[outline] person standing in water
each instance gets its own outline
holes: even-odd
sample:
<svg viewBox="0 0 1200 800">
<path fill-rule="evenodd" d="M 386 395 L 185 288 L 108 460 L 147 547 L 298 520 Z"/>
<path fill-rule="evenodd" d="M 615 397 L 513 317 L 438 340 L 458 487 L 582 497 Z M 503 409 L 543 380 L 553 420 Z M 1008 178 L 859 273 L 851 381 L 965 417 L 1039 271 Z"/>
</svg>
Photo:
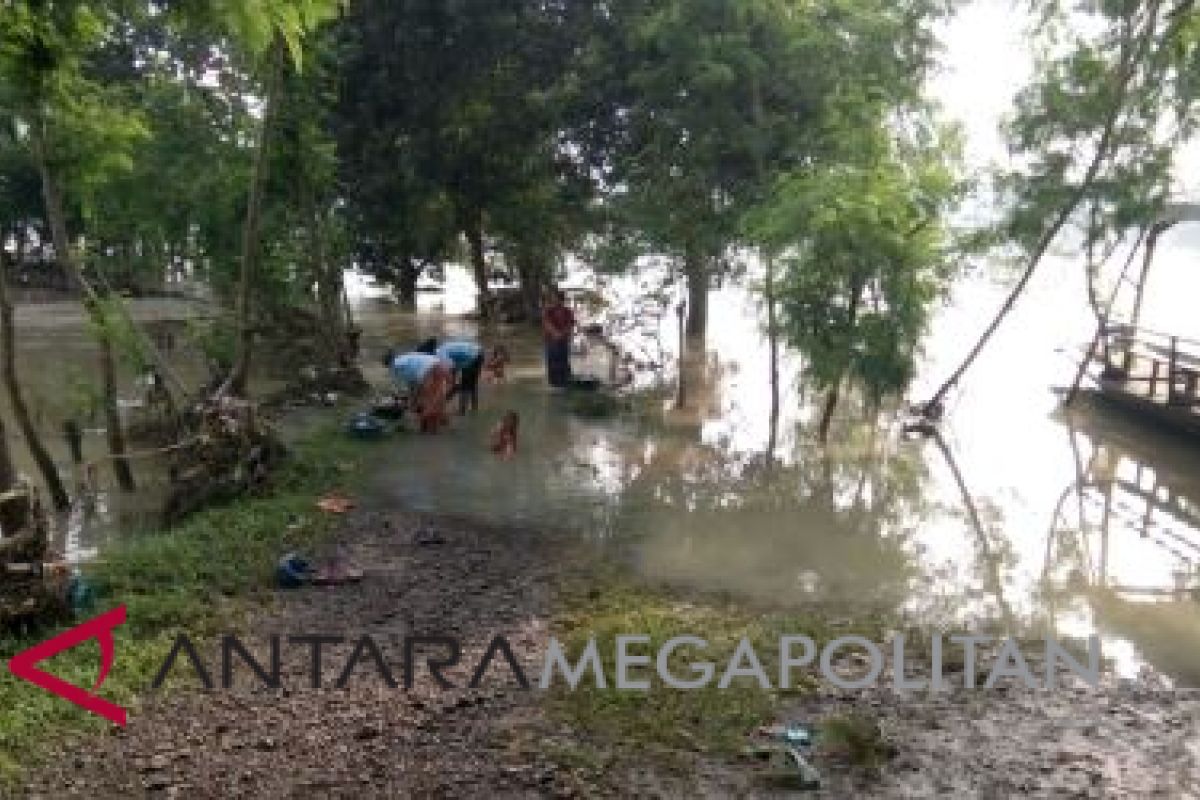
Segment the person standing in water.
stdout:
<svg viewBox="0 0 1200 800">
<path fill-rule="evenodd" d="M 545 343 L 545 352 L 548 382 L 552 387 L 561 388 L 569 385 L 571 378 L 571 368 L 570 361 L 572 336 L 576 322 L 573 312 L 565 304 L 565 295 L 560 288 L 555 287 L 548 289 L 542 316 L 542 325 Z"/>
<path fill-rule="evenodd" d="M 473 411 L 478 410 L 478 388 L 485 361 L 485 349 L 475 342 L 463 339 L 450 340 L 439 344 L 435 338 L 429 338 L 418 348 L 418 352 L 435 355 L 453 365 L 457 380 L 449 396 L 457 395 L 459 399 L 459 413 L 464 416 L 469 408 Z"/>
<path fill-rule="evenodd" d="M 384 356 L 384 363 L 388 368 L 394 381 L 407 390 L 419 419 L 421 432 L 435 433 L 447 422 L 445 407 L 453 382 L 452 368 L 448 362 L 435 355 L 413 352 L 397 355 L 390 349 Z"/>
</svg>

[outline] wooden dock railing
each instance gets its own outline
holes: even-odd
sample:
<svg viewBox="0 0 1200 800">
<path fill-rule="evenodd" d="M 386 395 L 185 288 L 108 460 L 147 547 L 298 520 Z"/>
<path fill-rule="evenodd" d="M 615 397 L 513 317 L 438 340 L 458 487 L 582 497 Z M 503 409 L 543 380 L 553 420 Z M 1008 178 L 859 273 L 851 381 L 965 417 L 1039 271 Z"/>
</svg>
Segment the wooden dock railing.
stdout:
<svg viewBox="0 0 1200 800">
<path fill-rule="evenodd" d="M 1200 341 L 1148 329 L 1122 324 L 1108 324 L 1102 331 L 1102 356 L 1104 367 L 1102 382 L 1125 384 L 1132 393 L 1142 394 L 1135 389 L 1145 384 L 1145 396 L 1152 400 L 1157 398 L 1161 387 L 1166 389 L 1165 401 L 1168 405 L 1193 407 L 1200 404 Z"/>
</svg>

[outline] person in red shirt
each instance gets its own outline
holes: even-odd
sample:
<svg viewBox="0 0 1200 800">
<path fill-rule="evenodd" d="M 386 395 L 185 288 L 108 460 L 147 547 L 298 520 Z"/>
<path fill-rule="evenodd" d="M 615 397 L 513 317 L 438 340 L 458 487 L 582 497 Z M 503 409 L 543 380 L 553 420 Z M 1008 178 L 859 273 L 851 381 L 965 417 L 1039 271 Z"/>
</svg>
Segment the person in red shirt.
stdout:
<svg viewBox="0 0 1200 800">
<path fill-rule="evenodd" d="M 574 314 L 565 304 L 565 295 L 559 288 L 551 288 L 547 293 L 542 318 L 548 381 L 551 386 L 562 388 L 567 386 L 571 379 L 570 353 L 572 337 L 576 323 Z"/>
</svg>

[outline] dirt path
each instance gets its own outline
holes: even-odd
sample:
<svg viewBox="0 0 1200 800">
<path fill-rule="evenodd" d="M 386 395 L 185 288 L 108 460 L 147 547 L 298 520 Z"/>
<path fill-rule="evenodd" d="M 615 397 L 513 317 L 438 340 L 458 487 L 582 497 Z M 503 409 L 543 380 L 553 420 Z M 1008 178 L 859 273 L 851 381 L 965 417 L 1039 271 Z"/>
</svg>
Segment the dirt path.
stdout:
<svg viewBox="0 0 1200 800">
<path fill-rule="evenodd" d="M 135 710 L 125 731 L 68 745 L 26 787 L 25 796 L 133 797 L 148 793 L 164 797 L 225 798 L 472 796 L 490 794 L 575 796 L 580 790 L 570 773 L 559 771 L 524 746 L 518 732 L 538 720 L 532 694 L 519 689 L 499 660 L 477 690 L 438 691 L 427 673 L 419 675 L 411 691 L 388 688 L 370 661 L 361 663 L 345 689 L 310 690 L 310 649 L 284 645 L 282 688 L 179 692 Z M 444 672 L 454 684 L 465 685 L 493 634 L 504 633 L 529 675 L 548 611 L 550 571 L 559 569 L 555 559 L 545 557 L 546 542 L 536 543 L 518 530 L 459 525 L 442 519 L 433 524 L 406 514 L 361 514 L 348 520 L 344 540 L 367 573 L 361 584 L 287 592 L 277 613 L 252 623 L 245 638 L 266 664 L 268 635 L 338 634 L 352 641 L 368 633 L 391 665 L 402 662 L 402 637 L 423 634 L 455 636 L 463 642 L 463 666 Z M 349 645 L 323 648 L 323 686 L 333 687 L 353 648 Z M 203 649 L 200 656 L 219 681 L 219 658 Z M 248 685 L 249 669 L 236 672 Z M 193 681 L 182 659 L 180 672 Z"/>
<path fill-rule="evenodd" d="M 325 648 L 321 691 L 309 689 L 309 650 L 286 645 L 281 689 L 248 688 L 249 669 L 237 671 L 241 687 L 228 691 L 179 691 L 135 710 L 125 731 L 66 744 L 19 794 L 25 797 L 307 798 L 312 797 L 652 797 L 991 798 L 1187 798 L 1200 786 L 1200 700 L 1193 694 L 1129 689 L 1049 693 L 955 693 L 934 698 L 823 691 L 797 701 L 787 713 L 810 721 L 854 708 L 880 719 L 897 753 L 880 771 L 821 763 L 827 785 L 819 792 L 791 793 L 766 789 L 747 767 L 696 752 L 618 757 L 588 733 L 549 719 L 539 704 L 540 693 L 521 690 L 499 656 L 477 689 L 438 690 L 423 669 L 411 690 L 387 688 L 369 660 L 360 662 L 344 689 L 333 688 L 353 648 L 348 644 Z M 342 539 L 368 573 L 360 585 L 307 589 L 285 593 L 277 609 L 248 625 L 244 640 L 265 663 L 268 635 L 370 635 L 394 670 L 403 662 L 403 636 L 436 634 L 456 637 L 464 644 L 462 663 L 444 673 L 457 687 L 465 686 L 493 635 L 504 634 L 529 681 L 536 682 L 554 603 L 554 587 L 567 576 L 586 574 L 589 559 L 578 542 L 556 542 L 525 531 L 396 513 L 358 513 L 349 516 Z M 602 752 L 602 769 L 573 761 L 562 754 Z M 208 649 L 200 655 L 219 681 L 219 658 Z"/>
</svg>

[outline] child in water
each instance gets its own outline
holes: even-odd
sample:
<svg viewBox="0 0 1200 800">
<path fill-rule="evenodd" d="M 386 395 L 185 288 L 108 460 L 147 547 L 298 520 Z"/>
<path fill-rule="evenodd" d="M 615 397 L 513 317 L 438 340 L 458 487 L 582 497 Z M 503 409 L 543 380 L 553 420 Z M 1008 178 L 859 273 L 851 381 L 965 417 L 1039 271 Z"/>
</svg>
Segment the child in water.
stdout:
<svg viewBox="0 0 1200 800">
<path fill-rule="evenodd" d="M 492 349 L 487 358 L 484 367 L 485 372 L 487 373 L 489 382 L 494 383 L 501 383 L 505 381 L 505 371 L 510 359 L 507 349 L 502 345 L 495 345 Z"/>
<path fill-rule="evenodd" d="M 491 434 L 490 448 L 492 452 L 506 460 L 511 458 L 516 454 L 519 419 L 517 412 L 509 410 L 496 425 Z"/>
</svg>

